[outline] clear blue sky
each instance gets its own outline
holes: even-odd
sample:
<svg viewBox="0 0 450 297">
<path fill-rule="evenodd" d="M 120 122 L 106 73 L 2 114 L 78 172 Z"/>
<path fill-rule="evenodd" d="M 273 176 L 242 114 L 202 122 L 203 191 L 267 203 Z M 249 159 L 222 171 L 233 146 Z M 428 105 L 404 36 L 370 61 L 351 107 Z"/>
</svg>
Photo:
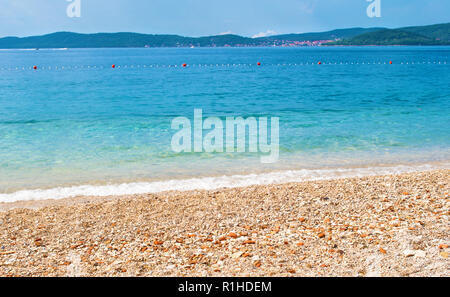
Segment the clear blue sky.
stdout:
<svg viewBox="0 0 450 297">
<path fill-rule="evenodd" d="M 450 22 L 450 0 L 382 0 L 382 18 L 369 18 L 366 14 L 366 8 L 370 3 L 365 0 L 81 0 L 81 18 L 68 18 L 66 14 L 67 0 L 0 0 L 0 37 L 37 35 L 60 31 L 69 31 L 85 33 L 102 32 L 134 32 L 159 34 L 166 33 L 193 36 L 211 35 L 229 32 L 246 36 L 253 36 L 260 33 L 293 33 L 322 31 L 339 28 L 383 26 L 396 27 Z"/>
</svg>

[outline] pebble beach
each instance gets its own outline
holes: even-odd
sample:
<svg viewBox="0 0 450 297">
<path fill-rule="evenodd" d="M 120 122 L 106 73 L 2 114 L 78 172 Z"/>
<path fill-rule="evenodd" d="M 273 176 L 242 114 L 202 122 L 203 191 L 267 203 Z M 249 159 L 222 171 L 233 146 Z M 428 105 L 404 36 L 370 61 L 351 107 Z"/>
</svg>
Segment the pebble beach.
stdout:
<svg viewBox="0 0 450 297">
<path fill-rule="evenodd" d="M 0 204 L 0 276 L 367 276 L 450 276 L 449 250 L 450 238 L 450 198 L 449 194 L 450 169 L 393 175 L 330 180 L 207 191 L 174 192 L 116 197 L 80 197 L 68 199 L 6 203 Z"/>
</svg>

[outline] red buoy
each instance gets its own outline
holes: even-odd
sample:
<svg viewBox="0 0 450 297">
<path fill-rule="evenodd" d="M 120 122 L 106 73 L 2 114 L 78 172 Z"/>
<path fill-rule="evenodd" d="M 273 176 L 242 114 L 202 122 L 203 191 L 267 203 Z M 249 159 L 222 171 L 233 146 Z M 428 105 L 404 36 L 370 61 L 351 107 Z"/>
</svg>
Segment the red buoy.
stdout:
<svg viewBox="0 0 450 297">
<path fill-rule="evenodd" d="M 181 66 L 186 67 L 187 67 L 187 64 L 185 63 Z"/>
<path fill-rule="evenodd" d="M 394 63 L 391 61 L 388 63 L 392 65 Z"/>
<path fill-rule="evenodd" d="M 112 66 L 113 70 L 116 66 L 114 63 Z"/>
<path fill-rule="evenodd" d="M 261 63 L 259 62 L 256 64 L 259 66 L 261 66 Z"/>
<path fill-rule="evenodd" d="M 37 66 L 33 66 L 33 69 L 36 70 L 37 70 Z"/>
<path fill-rule="evenodd" d="M 323 63 L 320 61 L 319 60 L 318 65 L 321 65 Z"/>
</svg>

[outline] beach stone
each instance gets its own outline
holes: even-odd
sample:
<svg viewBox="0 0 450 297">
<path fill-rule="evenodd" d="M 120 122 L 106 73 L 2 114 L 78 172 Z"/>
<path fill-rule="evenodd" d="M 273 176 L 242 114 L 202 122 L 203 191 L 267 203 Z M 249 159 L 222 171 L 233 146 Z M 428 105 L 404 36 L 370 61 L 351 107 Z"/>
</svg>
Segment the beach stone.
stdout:
<svg viewBox="0 0 450 297">
<path fill-rule="evenodd" d="M 425 258 L 426 256 L 426 252 L 421 250 L 419 250 L 415 252 L 415 256 L 419 258 Z"/>
<path fill-rule="evenodd" d="M 236 252 L 231 255 L 231 258 L 236 259 L 240 258 L 242 256 L 243 252 L 239 251 L 240 252 Z"/>
<path fill-rule="evenodd" d="M 404 252 L 403 250 L 403 255 L 406 257 L 413 257 L 415 255 L 415 251 L 413 250 L 405 250 Z"/>
</svg>

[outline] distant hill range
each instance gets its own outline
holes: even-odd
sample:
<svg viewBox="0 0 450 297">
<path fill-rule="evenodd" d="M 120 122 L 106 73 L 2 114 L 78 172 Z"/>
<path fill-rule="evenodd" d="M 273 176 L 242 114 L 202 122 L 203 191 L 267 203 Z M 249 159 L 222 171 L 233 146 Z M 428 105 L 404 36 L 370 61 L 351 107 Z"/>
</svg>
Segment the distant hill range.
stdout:
<svg viewBox="0 0 450 297">
<path fill-rule="evenodd" d="M 256 38 L 252 38 L 229 34 L 194 38 L 175 35 L 156 35 L 133 33 L 107 33 L 83 34 L 68 32 L 59 32 L 41 36 L 25 37 L 21 38 L 15 37 L 0 38 L 0 49 L 22 49 L 45 48 L 99 48 L 122 47 L 239 47 L 270 46 L 304 46 L 327 45 L 450 45 L 450 23 L 427 26 L 408 27 L 396 29 L 378 28 L 360 28 L 340 29 L 331 31 L 316 33 L 290 34 Z"/>
<path fill-rule="evenodd" d="M 328 45 L 450 45 L 450 23 L 440 24 L 428 26 L 408 27 L 396 29 L 384 29 L 371 32 L 367 32 L 350 38 L 345 38 L 339 41 L 328 43 Z"/>
</svg>

